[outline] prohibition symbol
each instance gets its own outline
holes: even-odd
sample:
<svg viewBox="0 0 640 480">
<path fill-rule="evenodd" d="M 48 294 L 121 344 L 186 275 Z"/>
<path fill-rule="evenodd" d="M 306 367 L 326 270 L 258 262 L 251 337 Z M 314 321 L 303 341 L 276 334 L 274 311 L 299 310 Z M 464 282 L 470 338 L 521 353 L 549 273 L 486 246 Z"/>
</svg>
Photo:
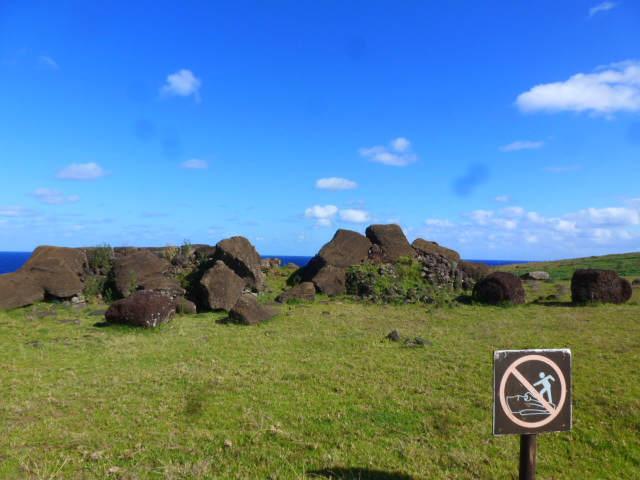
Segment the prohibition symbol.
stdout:
<svg viewBox="0 0 640 480">
<path fill-rule="evenodd" d="M 495 352 L 494 434 L 517 434 L 538 433 L 546 431 L 563 431 L 571 429 L 571 364 L 570 350 L 532 350 Z"/>
</svg>

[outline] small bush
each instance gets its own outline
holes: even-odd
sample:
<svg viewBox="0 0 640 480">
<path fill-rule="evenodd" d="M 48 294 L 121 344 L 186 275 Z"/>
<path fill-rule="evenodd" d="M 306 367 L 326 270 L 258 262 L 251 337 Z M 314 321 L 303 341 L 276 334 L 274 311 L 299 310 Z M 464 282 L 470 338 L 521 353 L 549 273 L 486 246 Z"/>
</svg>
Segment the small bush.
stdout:
<svg viewBox="0 0 640 480">
<path fill-rule="evenodd" d="M 89 267 L 95 270 L 97 269 L 104 268 L 110 269 L 113 264 L 113 255 L 111 246 L 107 243 L 103 243 L 103 244 L 88 248 L 86 251 L 87 260 Z"/>
<path fill-rule="evenodd" d="M 163 250 L 162 249 L 161 255 L 164 259 L 171 263 L 173 262 L 180 251 L 180 248 L 170 243 L 169 242 Z"/>
</svg>

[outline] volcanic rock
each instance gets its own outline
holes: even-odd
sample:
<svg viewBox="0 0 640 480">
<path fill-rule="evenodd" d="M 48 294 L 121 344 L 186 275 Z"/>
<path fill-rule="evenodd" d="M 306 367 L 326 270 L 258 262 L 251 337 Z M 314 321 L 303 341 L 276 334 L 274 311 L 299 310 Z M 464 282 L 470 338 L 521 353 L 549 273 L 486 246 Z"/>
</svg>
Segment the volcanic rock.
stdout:
<svg viewBox="0 0 640 480">
<path fill-rule="evenodd" d="M 499 304 L 506 301 L 510 301 L 514 304 L 521 304 L 526 302 L 526 294 L 520 278 L 512 273 L 504 272 L 495 272 L 482 279 L 476 283 L 473 289 L 473 297 L 478 301 L 489 304 Z"/>
<path fill-rule="evenodd" d="M 108 322 L 117 323 L 150 328 L 171 321 L 175 314 L 175 304 L 173 300 L 166 296 L 158 292 L 142 290 L 134 293 L 123 299 L 114 302 L 106 311 L 105 317 Z"/>
<path fill-rule="evenodd" d="M 632 288 L 629 281 L 620 277 L 616 270 L 590 269 L 579 269 L 574 272 L 571 283 L 572 302 L 577 303 L 584 303 L 595 302 L 621 304 L 629 300 L 632 295 Z"/>
</svg>

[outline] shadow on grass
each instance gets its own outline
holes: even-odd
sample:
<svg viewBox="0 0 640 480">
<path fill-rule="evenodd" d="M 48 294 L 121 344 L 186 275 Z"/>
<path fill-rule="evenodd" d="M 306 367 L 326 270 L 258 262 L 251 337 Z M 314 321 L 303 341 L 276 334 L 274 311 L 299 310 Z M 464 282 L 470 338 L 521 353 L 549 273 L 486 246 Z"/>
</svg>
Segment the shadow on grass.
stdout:
<svg viewBox="0 0 640 480">
<path fill-rule="evenodd" d="M 399 472 L 390 472 L 360 468 L 346 468 L 336 467 L 327 469 L 308 471 L 306 472 L 306 476 L 310 478 L 316 478 L 330 480 L 413 480 L 413 477 Z"/>
</svg>

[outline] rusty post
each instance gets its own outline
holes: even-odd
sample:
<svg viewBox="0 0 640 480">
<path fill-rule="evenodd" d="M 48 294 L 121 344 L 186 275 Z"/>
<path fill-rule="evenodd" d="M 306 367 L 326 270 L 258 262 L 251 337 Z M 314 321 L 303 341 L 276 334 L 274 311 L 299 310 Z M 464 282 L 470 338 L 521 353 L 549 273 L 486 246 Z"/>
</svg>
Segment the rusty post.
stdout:
<svg viewBox="0 0 640 480">
<path fill-rule="evenodd" d="M 521 434 L 520 449 L 520 463 L 519 480 L 536 480 L 536 460 L 537 438 L 536 434 Z"/>
</svg>

